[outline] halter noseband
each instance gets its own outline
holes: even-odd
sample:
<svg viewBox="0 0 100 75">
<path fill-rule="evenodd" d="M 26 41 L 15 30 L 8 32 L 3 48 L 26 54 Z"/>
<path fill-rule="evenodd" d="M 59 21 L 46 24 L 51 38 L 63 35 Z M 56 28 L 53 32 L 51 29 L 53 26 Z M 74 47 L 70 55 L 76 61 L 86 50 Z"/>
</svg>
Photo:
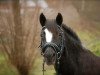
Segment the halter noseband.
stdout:
<svg viewBox="0 0 100 75">
<path fill-rule="evenodd" d="M 44 50 L 48 47 L 52 47 L 54 50 L 56 54 L 56 59 L 58 67 L 57 70 L 59 67 L 59 61 L 61 57 L 64 47 L 64 34 L 62 29 L 59 25 L 58 28 L 59 28 L 61 32 L 60 31 L 61 35 L 61 43 L 59 47 L 57 44 L 53 43 L 47 43 L 47 41 L 44 45 L 42 42 L 42 39 L 41 40 L 41 43 L 39 47 L 41 47 L 42 50 Z M 44 66 L 45 60 L 43 63 L 43 75 L 44 75 Z M 47 27 L 43 26 L 45 27 L 42 27 L 42 31 L 43 33 L 43 30 Z M 41 54 L 44 55 L 44 54 L 41 50 Z M 41 33 L 41 39 L 42 38 L 42 35 Z"/>
</svg>

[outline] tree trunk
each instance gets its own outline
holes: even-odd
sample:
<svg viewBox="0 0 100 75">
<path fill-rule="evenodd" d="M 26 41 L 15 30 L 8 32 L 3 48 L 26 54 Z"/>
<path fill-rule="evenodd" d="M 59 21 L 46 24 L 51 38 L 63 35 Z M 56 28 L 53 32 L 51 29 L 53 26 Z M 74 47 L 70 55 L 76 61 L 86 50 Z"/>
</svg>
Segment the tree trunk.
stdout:
<svg viewBox="0 0 100 75">
<path fill-rule="evenodd" d="M 19 0 L 13 0 L 12 3 L 12 7 L 13 13 L 14 17 L 13 15 L 14 21 L 14 29 L 15 33 L 14 36 L 15 34 L 14 39 L 14 51 L 12 52 L 13 54 L 11 55 L 16 55 L 12 58 L 15 60 L 17 60 L 12 63 L 17 67 L 17 68 L 20 75 L 28 75 L 29 71 L 29 67 L 28 67 L 26 63 L 25 65 L 25 52 L 24 54 L 25 51 L 23 45 L 23 31 L 21 17 L 20 13 L 21 7 L 20 9 L 20 4 Z"/>
</svg>

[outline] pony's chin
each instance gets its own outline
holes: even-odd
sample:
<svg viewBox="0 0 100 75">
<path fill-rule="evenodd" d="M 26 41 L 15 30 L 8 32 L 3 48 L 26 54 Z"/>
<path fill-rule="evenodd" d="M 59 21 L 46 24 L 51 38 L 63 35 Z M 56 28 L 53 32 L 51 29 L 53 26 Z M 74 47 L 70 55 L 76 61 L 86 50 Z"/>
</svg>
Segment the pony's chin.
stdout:
<svg viewBox="0 0 100 75">
<path fill-rule="evenodd" d="M 47 62 L 45 63 L 49 66 L 50 65 L 54 65 L 56 63 L 54 62 Z"/>
<path fill-rule="evenodd" d="M 46 64 L 49 65 L 54 65 L 55 63 L 55 58 L 51 59 L 52 60 L 45 59 Z"/>
</svg>

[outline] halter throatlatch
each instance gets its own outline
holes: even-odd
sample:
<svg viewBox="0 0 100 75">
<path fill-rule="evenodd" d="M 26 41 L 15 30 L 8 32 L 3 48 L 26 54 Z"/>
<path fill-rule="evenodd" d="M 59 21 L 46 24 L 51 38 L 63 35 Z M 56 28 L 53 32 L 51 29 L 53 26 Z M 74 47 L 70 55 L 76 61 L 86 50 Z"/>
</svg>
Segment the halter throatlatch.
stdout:
<svg viewBox="0 0 100 75">
<path fill-rule="evenodd" d="M 59 47 L 57 44 L 53 43 L 47 43 L 43 44 L 42 42 L 42 38 L 41 40 L 41 43 L 39 47 L 41 47 L 42 50 L 44 50 L 48 47 L 52 47 L 56 54 L 56 61 L 57 65 L 57 69 L 58 71 L 60 62 L 59 61 L 61 57 L 64 47 L 64 36 L 62 28 L 59 26 L 57 27 L 59 28 L 61 32 L 60 31 L 61 35 L 61 43 Z M 44 70 L 45 72 L 44 68 L 45 60 L 43 60 L 43 68 L 42 72 L 43 70 L 43 75 L 44 75 Z M 42 31 L 46 28 L 45 25 L 42 29 Z M 44 54 L 41 50 L 41 54 L 44 55 Z M 40 36 L 42 37 L 42 35 Z"/>
</svg>

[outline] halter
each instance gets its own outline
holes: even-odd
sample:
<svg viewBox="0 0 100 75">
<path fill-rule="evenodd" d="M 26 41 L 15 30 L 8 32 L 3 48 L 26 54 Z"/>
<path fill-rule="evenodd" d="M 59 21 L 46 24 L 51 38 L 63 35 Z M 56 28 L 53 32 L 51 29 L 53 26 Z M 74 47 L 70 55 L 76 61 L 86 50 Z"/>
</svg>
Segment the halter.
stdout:
<svg viewBox="0 0 100 75">
<path fill-rule="evenodd" d="M 60 29 L 61 37 L 61 43 L 59 47 L 57 44 L 53 43 L 47 43 L 47 42 L 44 44 L 43 45 L 42 38 L 43 34 L 41 34 L 41 43 L 39 47 L 41 47 L 42 50 L 44 50 L 48 47 L 52 47 L 54 50 L 56 54 L 56 58 L 57 66 L 57 71 L 58 71 L 59 67 L 59 61 L 61 57 L 64 47 L 64 34 L 62 29 L 59 25 L 58 28 Z M 45 72 L 44 67 L 45 61 L 43 59 L 43 68 L 42 72 L 43 70 L 43 75 L 44 75 L 44 70 Z M 43 30 L 47 27 L 43 26 L 42 29 L 42 33 L 43 31 Z M 41 55 L 45 55 L 44 54 L 41 50 Z M 57 72 L 57 73 L 58 73 L 58 72 Z"/>
</svg>

